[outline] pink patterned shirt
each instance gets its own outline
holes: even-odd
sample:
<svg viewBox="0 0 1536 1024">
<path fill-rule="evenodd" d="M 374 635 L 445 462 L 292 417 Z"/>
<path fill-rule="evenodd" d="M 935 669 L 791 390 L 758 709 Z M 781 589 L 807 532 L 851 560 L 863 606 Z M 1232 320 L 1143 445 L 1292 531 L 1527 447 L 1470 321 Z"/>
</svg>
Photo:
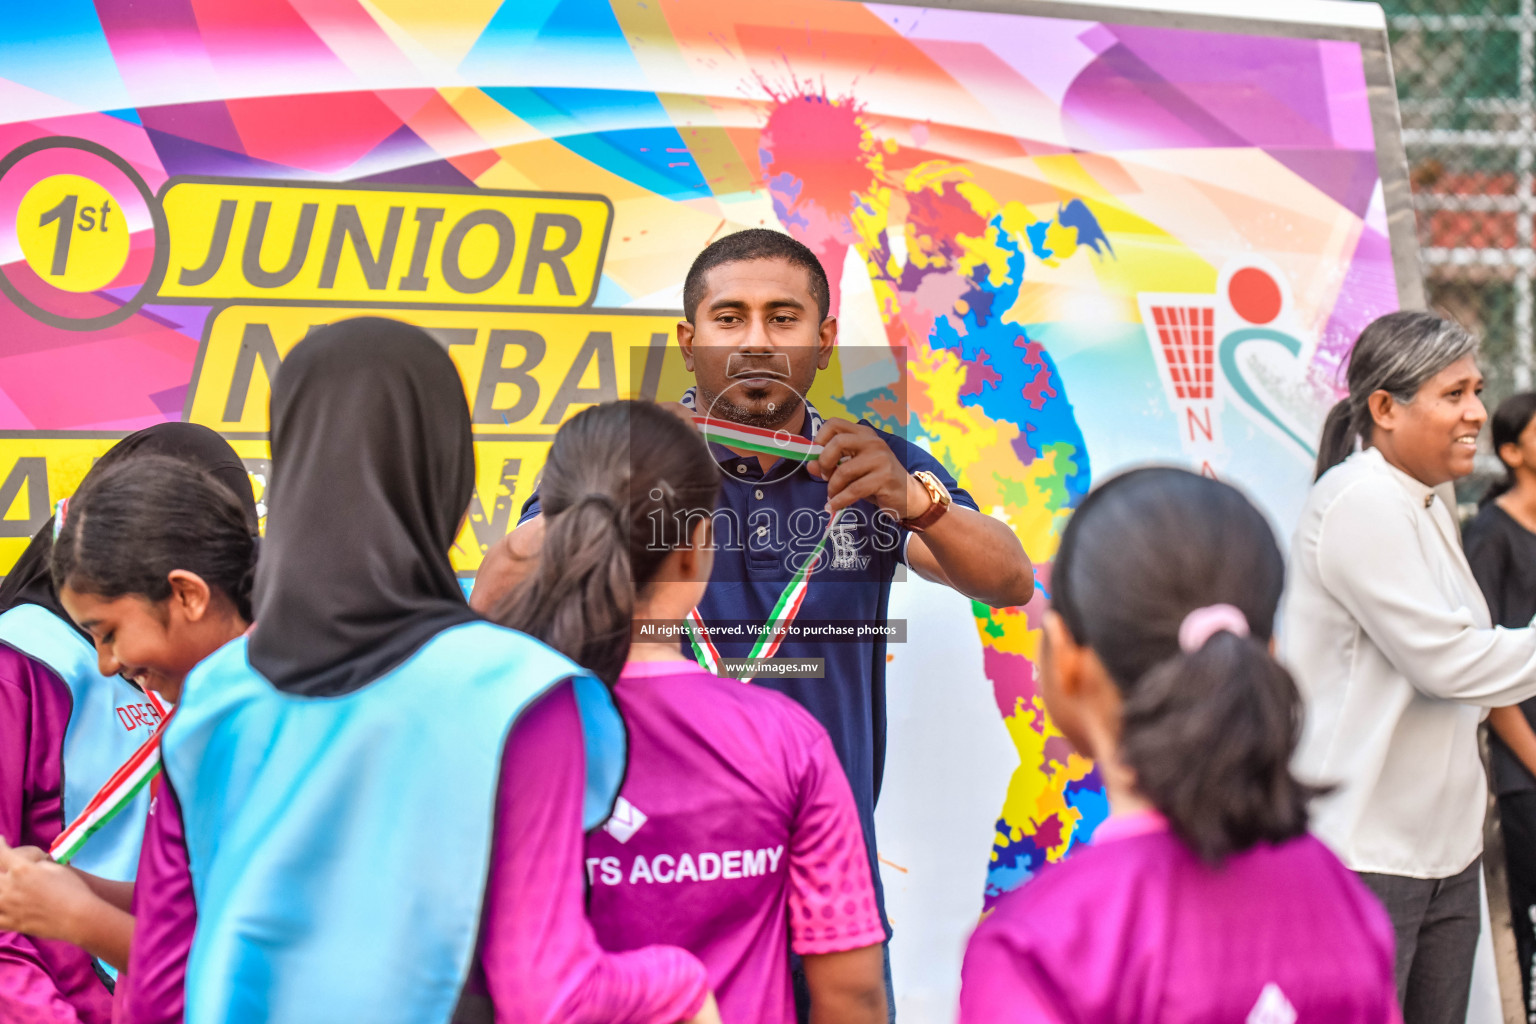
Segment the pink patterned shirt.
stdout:
<svg viewBox="0 0 1536 1024">
<path fill-rule="evenodd" d="M 0 643 L 0 836 L 11 846 L 29 845 L 47 849 L 63 828 L 63 742 L 72 707 L 71 693 L 65 682 L 41 663 Z M 10 1024 L 105 1024 L 111 1013 L 110 995 L 86 953 L 65 943 L 0 932 L 0 1020 Z"/>
<path fill-rule="evenodd" d="M 1394 941 L 1390 922 L 1371 892 L 1310 834 L 1275 845 L 1263 843 L 1231 857 L 1219 868 L 1208 867 L 1173 834 L 1161 816 L 1151 812 L 1110 819 L 1096 833 L 1092 844 L 1003 898 L 970 939 L 962 974 L 959 1024 L 1028 1021 L 1044 1024 L 1178 1024 L 1213 1021 L 1313 1021 L 1325 1024 L 1395 1024 L 1400 1021 L 1393 973 Z"/>
<path fill-rule="evenodd" d="M 800 705 L 776 692 L 713 676 L 689 662 L 630 662 L 613 691 L 631 737 L 629 766 L 616 814 L 605 828 L 588 836 L 586 853 L 590 917 L 605 948 L 622 951 L 660 942 L 689 949 L 705 963 L 726 1024 L 795 1021 L 788 958 L 790 948 L 803 955 L 847 951 L 881 943 L 885 938 L 875 901 L 859 817 L 850 787 L 825 729 Z"/>
</svg>

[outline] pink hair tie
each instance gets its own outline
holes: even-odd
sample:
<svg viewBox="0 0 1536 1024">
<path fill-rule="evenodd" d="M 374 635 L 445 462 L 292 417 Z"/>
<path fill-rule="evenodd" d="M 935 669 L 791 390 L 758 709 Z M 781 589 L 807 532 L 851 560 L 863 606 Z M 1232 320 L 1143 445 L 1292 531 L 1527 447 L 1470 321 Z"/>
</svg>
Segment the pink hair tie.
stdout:
<svg viewBox="0 0 1536 1024">
<path fill-rule="evenodd" d="M 1227 631 L 1239 637 L 1246 637 L 1250 635 L 1249 625 L 1243 612 L 1233 605 L 1222 603 L 1197 608 L 1188 613 L 1180 625 L 1178 636 L 1180 648 L 1186 653 L 1193 653 L 1199 650 L 1218 632 Z"/>
</svg>

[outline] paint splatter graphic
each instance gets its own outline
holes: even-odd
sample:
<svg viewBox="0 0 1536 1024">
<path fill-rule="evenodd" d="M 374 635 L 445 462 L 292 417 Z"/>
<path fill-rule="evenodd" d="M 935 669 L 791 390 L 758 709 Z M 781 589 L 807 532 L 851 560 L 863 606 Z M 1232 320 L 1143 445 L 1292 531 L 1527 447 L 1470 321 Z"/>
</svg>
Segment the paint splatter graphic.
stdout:
<svg viewBox="0 0 1536 1024">
<path fill-rule="evenodd" d="M 1047 275 L 1070 259 L 1113 258 L 1112 244 L 1087 203 L 1078 197 L 1037 210 L 1018 202 L 999 202 L 961 166 L 904 150 L 896 138 L 876 136 L 853 98 L 805 91 L 777 95 L 759 144 L 762 169 L 781 223 L 818 255 L 833 277 L 834 304 L 844 285 L 849 249 L 856 252 L 873 288 L 889 345 L 902 352 L 909 374 L 890 388 L 846 399 L 849 411 L 923 442 L 968 488 L 981 508 L 1008 522 L 1039 569 L 1038 594 L 1025 608 L 973 607 L 1000 716 L 1020 759 L 996 825 L 987 889 L 988 903 L 1088 838 L 1108 811 L 1102 785 L 1091 763 L 1073 752 L 1047 718 L 1035 683 L 1034 662 L 1040 643 L 1039 621 L 1049 589 L 1049 564 L 1067 516 L 1090 487 L 1089 453 L 1050 351 L 1030 337 L 1017 312 L 1026 275 Z"/>
</svg>

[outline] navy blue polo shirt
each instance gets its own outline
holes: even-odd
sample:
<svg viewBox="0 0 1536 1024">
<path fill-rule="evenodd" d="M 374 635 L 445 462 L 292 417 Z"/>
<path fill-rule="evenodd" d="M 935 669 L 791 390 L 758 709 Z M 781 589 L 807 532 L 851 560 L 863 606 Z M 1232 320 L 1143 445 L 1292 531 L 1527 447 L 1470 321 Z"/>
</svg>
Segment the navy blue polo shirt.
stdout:
<svg viewBox="0 0 1536 1024">
<path fill-rule="evenodd" d="M 756 455 L 738 456 L 723 446 L 710 444 L 724 478 L 714 520 L 715 560 L 710 583 L 698 609 L 707 626 L 717 624 L 728 630 L 750 622 L 746 634 L 711 633 L 717 649 L 726 659 L 749 656 L 758 629 L 768 618 L 796 568 L 811 551 L 826 527 L 827 483 L 812 476 L 794 456 L 779 460 L 764 473 Z M 810 711 L 826 729 L 848 777 L 869 848 L 873 880 L 883 909 L 883 895 L 876 857 L 874 811 L 883 773 L 886 737 L 885 636 L 834 640 L 799 638 L 784 641 L 774 658 L 823 658 L 824 678 L 788 678 L 760 674 L 753 682 L 786 694 Z M 866 500 L 846 510 L 811 581 L 796 623 L 886 623 L 893 574 L 905 560 L 905 544 L 910 533 Z M 909 472 L 926 469 L 943 481 L 957 504 L 976 510 L 975 502 L 932 455 L 892 433 L 876 430 Z M 525 505 L 518 525 L 539 514 L 537 492 Z M 808 437 L 809 415 L 801 434 Z"/>
</svg>

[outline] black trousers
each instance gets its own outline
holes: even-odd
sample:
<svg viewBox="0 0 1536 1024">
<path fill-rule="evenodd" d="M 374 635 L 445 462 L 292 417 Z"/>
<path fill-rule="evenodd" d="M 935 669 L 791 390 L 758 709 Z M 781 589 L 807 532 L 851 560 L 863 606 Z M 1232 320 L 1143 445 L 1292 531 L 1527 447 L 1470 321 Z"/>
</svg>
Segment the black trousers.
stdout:
<svg viewBox="0 0 1536 1024">
<path fill-rule="evenodd" d="M 1396 981 L 1405 1024 L 1465 1024 L 1476 946 L 1481 926 L 1480 913 L 1481 857 L 1461 872 L 1448 878 L 1424 879 L 1382 874 L 1359 873 L 1358 877 L 1377 895 L 1391 919 L 1396 939 Z"/>
<path fill-rule="evenodd" d="M 1505 846 L 1510 908 L 1524 999 L 1525 1019 L 1531 1024 L 1536 1024 L 1536 1003 L 1533 998 L 1533 975 L 1536 971 L 1536 790 L 1499 795 L 1498 805 Z"/>
</svg>

